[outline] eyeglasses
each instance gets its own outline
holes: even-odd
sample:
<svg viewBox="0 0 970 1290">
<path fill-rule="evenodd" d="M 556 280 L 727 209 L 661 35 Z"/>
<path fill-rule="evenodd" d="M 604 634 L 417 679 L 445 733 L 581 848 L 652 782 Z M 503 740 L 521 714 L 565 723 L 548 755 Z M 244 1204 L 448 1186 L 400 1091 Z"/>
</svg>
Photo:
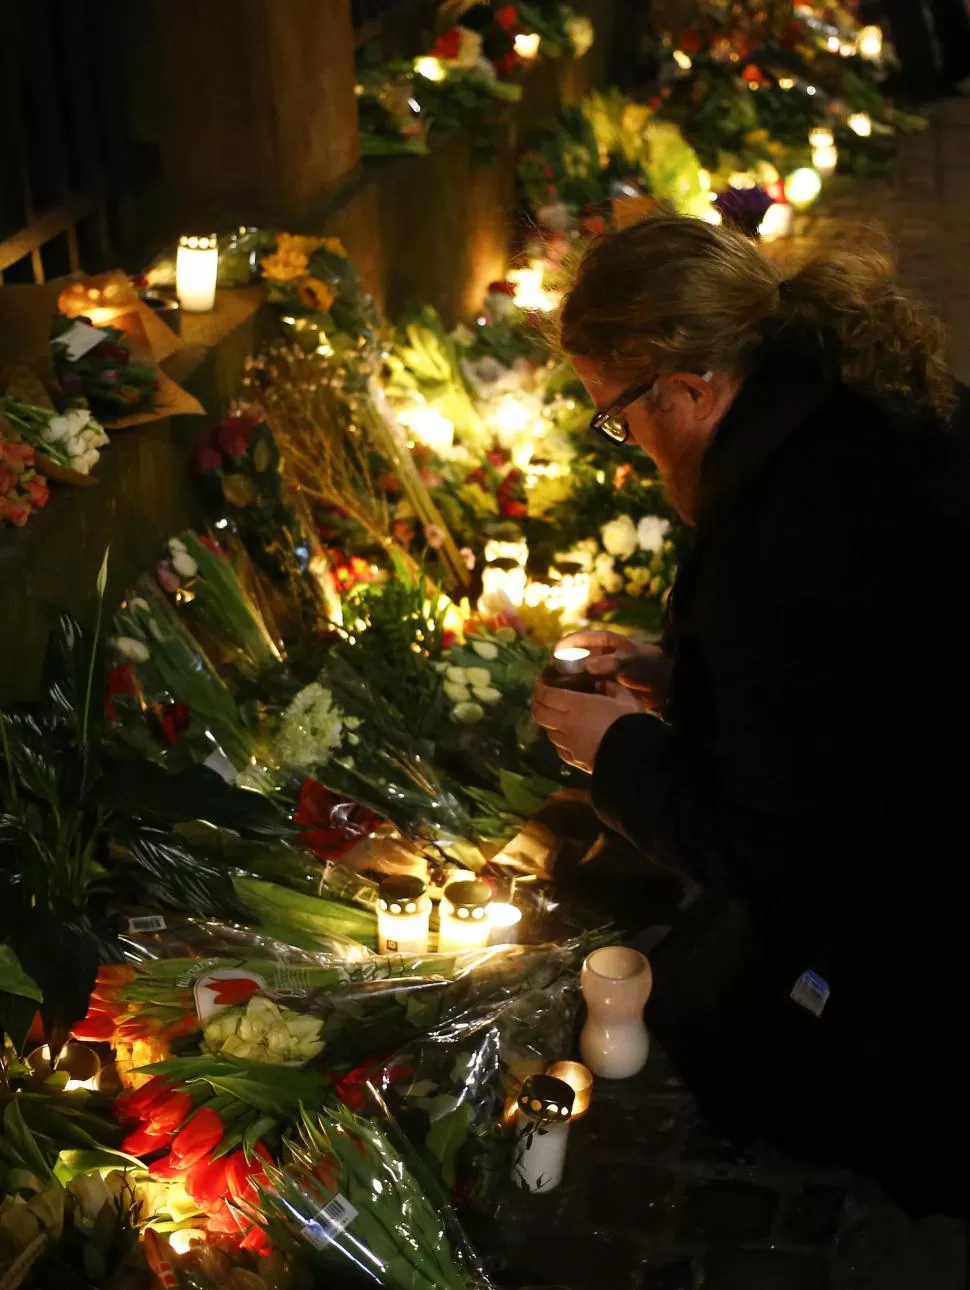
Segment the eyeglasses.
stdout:
<svg viewBox="0 0 970 1290">
<path fill-rule="evenodd" d="M 626 418 L 622 415 L 627 408 L 651 389 L 657 377 L 650 381 L 630 387 L 605 410 L 597 412 L 590 421 L 589 429 L 615 444 L 623 444 L 629 439 L 630 431 Z"/>
<path fill-rule="evenodd" d="M 626 418 L 621 414 L 638 399 L 651 390 L 659 377 L 657 375 L 648 382 L 629 387 L 607 409 L 597 412 L 590 421 L 589 429 L 615 444 L 623 444 L 629 439 L 630 431 Z M 713 371 L 708 370 L 699 374 L 704 381 L 710 383 L 713 378 Z"/>
</svg>

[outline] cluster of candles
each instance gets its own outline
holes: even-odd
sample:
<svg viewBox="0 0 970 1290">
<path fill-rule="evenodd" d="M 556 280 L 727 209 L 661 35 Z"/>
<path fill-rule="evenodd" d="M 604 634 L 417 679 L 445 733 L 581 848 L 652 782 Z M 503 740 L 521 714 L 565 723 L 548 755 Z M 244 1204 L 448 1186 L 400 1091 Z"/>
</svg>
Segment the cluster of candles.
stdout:
<svg viewBox="0 0 970 1290">
<path fill-rule="evenodd" d="M 439 952 L 459 952 L 515 942 L 523 912 L 511 902 L 493 900 L 492 887 L 470 875 L 462 875 L 444 888 L 439 907 L 439 927 L 437 946 Z M 391 876 L 381 882 L 378 903 L 378 940 L 380 952 L 420 955 L 430 952 L 432 901 L 425 881 L 415 876 Z"/>
</svg>

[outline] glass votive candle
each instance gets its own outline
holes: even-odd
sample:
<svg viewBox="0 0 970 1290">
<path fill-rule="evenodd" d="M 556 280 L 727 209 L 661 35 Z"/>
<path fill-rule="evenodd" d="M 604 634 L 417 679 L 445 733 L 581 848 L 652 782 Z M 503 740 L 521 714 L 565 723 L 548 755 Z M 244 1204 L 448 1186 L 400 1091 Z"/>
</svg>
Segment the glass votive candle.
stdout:
<svg viewBox="0 0 970 1290">
<path fill-rule="evenodd" d="M 380 953 L 424 954 L 428 952 L 431 904 L 426 885 L 420 878 L 413 876 L 390 876 L 380 883 L 377 911 L 378 923 L 378 946 Z"/>
<path fill-rule="evenodd" d="M 519 926 L 522 920 L 522 911 L 513 904 L 506 902 L 494 902 L 489 905 L 488 916 L 490 928 L 488 945 L 496 945 L 515 944 L 518 939 Z"/>
<path fill-rule="evenodd" d="M 182 310 L 189 312 L 208 312 L 214 308 L 218 268 L 218 250 L 216 234 L 196 236 L 182 236 L 179 240 L 176 259 L 176 293 Z"/>
<path fill-rule="evenodd" d="M 571 1118 L 576 1121 L 587 1113 L 590 1103 L 594 1077 L 587 1067 L 576 1061 L 559 1061 L 550 1066 L 546 1072 L 548 1076 L 558 1079 L 569 1085 L 575 1094 Z"/>
<path fill-rule="evenodd" d="M 439 912 L 440 919 L 438 948 L 440 952 L 450 952 L 482 948 L 488 944 L 491 928 L 489 917 L 489 907 L 492 897 L 492 891 L 488 884 L 480 881 L 451 882 L 444 890 Z"/>
</svg>

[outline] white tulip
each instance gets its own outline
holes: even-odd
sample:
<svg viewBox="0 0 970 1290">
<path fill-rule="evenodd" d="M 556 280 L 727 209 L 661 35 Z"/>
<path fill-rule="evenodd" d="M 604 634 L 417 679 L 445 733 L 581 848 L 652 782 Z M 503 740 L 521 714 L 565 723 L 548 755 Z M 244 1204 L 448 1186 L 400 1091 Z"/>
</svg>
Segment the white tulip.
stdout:
<svg viewBox="0 0 970 1290">
<path fill-rule="evenodd" d="M 475 698 L 486 705 L 492 705 L 500 702 L 502 698 L 502 694 L 500 690 L 491 686 L 473 686 L 472 693 Z"/>
<path fill-rule="evenodd" d="M 452 710 L 452 719 L 457 723 L 463 725 L 470 725 L 478 723 L 485 715 L 484 709 L 480 704 L 473 702 L 461 702 Z"/>
<path fill-rule="evenodd" d="M 150 657 L 150 651 L 144 643 L 132 637 L 121 636 L 114 639 L 114 644 L 117 650 L 127 659 L 134 662 L 146 662 Z"/>
<path fill-rule="evenodd" d="M 185 549 L 171 552 L 171 563 L 176 572 L 183 578 L 192 578 L 198 573 L 198 566 L 193 557 L 189 555 Z"/>
<path fill-rule="evenodd" d="M 491 674 L 487 669 L 475 667 L 465 669 L 467 684 L 473 687 L 491 686 L 492 682 Z"/>
<path fill-rule="evenodd" d="M 472 647 L 475 653 L 481 658 L 488 661 L 494 661 L 498 656 L 498 649 L 496 645 L 487 641 L 472 641 Z"/>
<path fill-rule="evenodd" d="M 446 681 L 443 688 L 446 695 L 453 703 L 461 703 L 467 701 L 471 698 L 471 692 L 468 686 L 450 681 Z"/>
<path fill-rule="evenodd" d="M 449 666 L 445 674 L 447 681 L 457 684 L 464 685 L 466 681 L 466 674 L 464 668 L 453 666 Z"/>
<path fill-rule="evenodd" d="M 41 435 L 46 442 L 55 443 L 63 440 L 70 434 L 71 428 L 68 419 L 63 416 L 52 416 Z"/>
</svg>

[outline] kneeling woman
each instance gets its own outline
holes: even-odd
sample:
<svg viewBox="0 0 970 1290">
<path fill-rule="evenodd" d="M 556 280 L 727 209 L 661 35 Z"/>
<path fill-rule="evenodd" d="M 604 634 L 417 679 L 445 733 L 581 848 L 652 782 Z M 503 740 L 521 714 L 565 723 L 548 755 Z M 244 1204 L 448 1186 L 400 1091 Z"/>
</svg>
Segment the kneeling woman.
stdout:
<svg viewBox="0 0 970 1290">
<path fill-rule="evenodd" d="M 962 1117 L 965 893 L 970 843 L 970 793 L 965 739 L 970 723 L 970 681 L 965 630 L 970 541 L 970 471 L 963 445 L 951 426 L 955 389 L 941 353 L 940 328 L 895 286 L 888 262 L 869 252 L 821 254 L 788 277 L 741 235 L 684 217 L 660 216 L 619 232 L 589 250 L 561 310 L 561 343 L 599 410 L 590 427 L 651 457 L 673 505 L 695 533 L 672 593 L 664 648 L 640 651 L 637 688 L 590 696 L 538 687 L 534 710 L 565 760 L 592 772 L 596 809 L 648 856 L 678 869 L 744 911 L 746 931 L 727 960 L 693 956 L 712 978 L 704 991 L 679 991 L 676 969 L 658 953 L 655 1029 L 707 1111 L 730 1133 L 764 1136 L 803 1156 L 842 1163 L 873 1174 L 910 1210 L 965 1209 L 966 1185 L 955 1123 Z M 633 668 L 623 637 L 590 632 L 600 673 Z"/>
</svg>

